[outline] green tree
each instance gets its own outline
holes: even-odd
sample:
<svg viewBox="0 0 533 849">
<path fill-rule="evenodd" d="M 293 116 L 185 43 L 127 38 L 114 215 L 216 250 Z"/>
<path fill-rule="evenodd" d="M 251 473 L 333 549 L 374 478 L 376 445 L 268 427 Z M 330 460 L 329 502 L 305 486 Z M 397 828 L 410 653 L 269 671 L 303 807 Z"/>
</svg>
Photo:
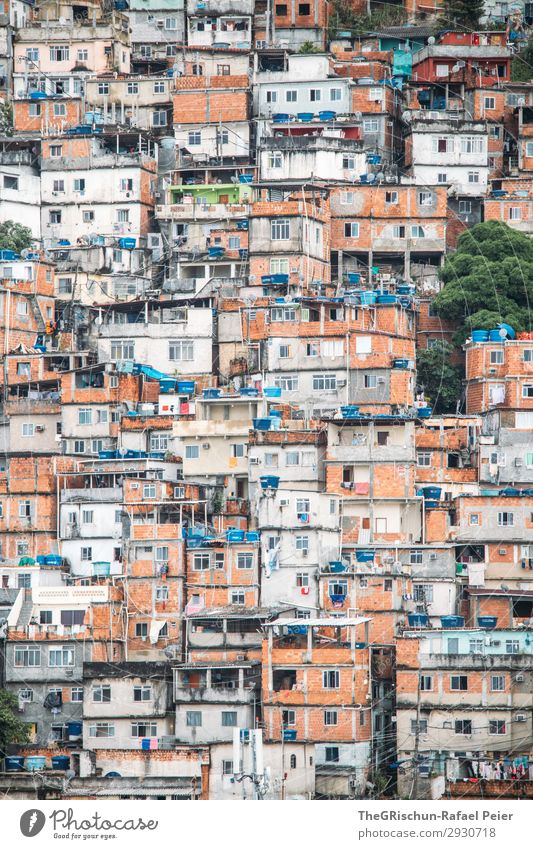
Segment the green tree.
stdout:
<svg viewBox="0 0 533 849">
<path fill-rule="evenodd" d="M 533 240 L 499 221 L 489 221 L 477 225 L 463 234 L 459 239 L 456 252 L 448 257 L 440 275 L 444 285 L 434 301 L 435 310 L 443 318 L 456 322 L 458 329 L 454 340 L 458 345 L 463 343 L 473 329 L 490 329 L 502 322 L 509 323 L 517 332 L 530 331 L 532 323 L 530 309 L 533 304 Z"/>
<path fill-rule="evenodd" d="M 453 347 L 445 342 L 439 342 L 430 348 L 419 351 L 417 355 L 417 388 L 423 392 L 437 414 L 455 412 L 457 402 L 461 395 L 461 373 L 459 367 L 452 365 L 450 361 L 453 353 Z"/>
<path fill-rule="evenodd" d="M 479 27 L 479 21 L 484 12 L 484 0 L 443 0 L 439 22 L 440 27 L 448 29 L 462 29 L 470 31 L 476 31 Z"/>
<path fill-rule="evenodd" d="M 15 743 L 21 744 L 29 742 L 29 726 L 17 714 L 18 702 L 14 694 L 5 690 L 0 690 L 0 754 L 5 754 L 8 745 Z"/>
<path fill-rule="evenodd" d="M 29 248 L 33 241 L 33 237 L 30 228 L 12 221 L 8 220 L 0 224 L 0 250 L 11 250 L 19 253 L 23 250 Z"/>
<path fill-rule="evenodd" d="M 301 46 L 298 52 L 301 54 L 313 54 L 320 53 L 323 51 L 319 47 L 315 46 L 312 41 L 305 41 Z"/>
<path fill-rule="evenodd" d="M 511 65 L 511 80 L 514 82 L 529 82 L 533 77 L 533 36 L 530 36 L 525 46 L 521 49 L 519 53 L 514 56 Z"/>
</svg>

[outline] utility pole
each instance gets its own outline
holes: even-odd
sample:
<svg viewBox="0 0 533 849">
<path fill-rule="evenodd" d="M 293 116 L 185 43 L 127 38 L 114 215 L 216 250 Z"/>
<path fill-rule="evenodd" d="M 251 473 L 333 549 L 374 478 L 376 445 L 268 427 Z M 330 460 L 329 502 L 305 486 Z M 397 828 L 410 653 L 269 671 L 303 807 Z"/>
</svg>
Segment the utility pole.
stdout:
<svg viewBox="0 0 533 849">
<path fill-rule="evenodd" d="M 411 790 L 410 798 L 418 799 L 418 786 L 419 766 L 418 762 L 419 758 L 420 718 L 420 668 L 418 671 L 417 694 L 416 719 L 414 757 L 413 755 L 414 773 L 413 782 Z"/>
</svg>

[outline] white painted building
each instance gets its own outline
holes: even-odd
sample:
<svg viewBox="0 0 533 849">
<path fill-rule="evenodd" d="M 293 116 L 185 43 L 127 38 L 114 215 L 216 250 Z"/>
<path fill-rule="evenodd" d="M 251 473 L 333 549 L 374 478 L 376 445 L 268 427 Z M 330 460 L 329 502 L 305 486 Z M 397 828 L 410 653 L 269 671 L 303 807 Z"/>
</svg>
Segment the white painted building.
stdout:
<svg viewBox="0 0 533 849">
<path fill-rule="evenodd" d="M 462 195 L 483 195 L 487 192 L 488 171 L 488 138 L 485 122 L 470 122 L 446 123 L 431 119 L 412 121 L 406 141 L 410 148 L 406 160 L 417 185 L 424 186 L 440 184 L 448 184 Z"/>
</svg>

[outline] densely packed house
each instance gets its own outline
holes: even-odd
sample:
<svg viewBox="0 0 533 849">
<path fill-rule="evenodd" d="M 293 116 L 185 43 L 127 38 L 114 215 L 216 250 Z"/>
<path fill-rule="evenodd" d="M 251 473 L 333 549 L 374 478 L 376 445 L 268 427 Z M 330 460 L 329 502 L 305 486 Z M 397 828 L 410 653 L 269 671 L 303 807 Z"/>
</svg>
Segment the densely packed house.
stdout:
<svg viewBox="0 0 533 849">
<path fill-rule="evenodd" d="M 383 791 L 410 798 L 532 796 L 533 512 L 533 339 L 506 326 L 473 333 L 456 355 L 465 367 L 464 390 L 453 413 L 436 414 L 417 377 L 417 354 L 454 337 L 455 327 L 432 310 L 442 264 L 466 228 L 491 219 L 533 234 L 533 85 L 509 81 L 518 32 L 502 26 L 503 4 L 494 3 L 480 33 L 439 29 L 429 4 L 406 3 L 410 25 L 385 27 L 361 36 L 337 28 L 332 3 L 252 0 L 5 0 L 0 20 L 0 99 L 10 115 L 0 134 L 0 221 L 30 228 L 27 247 L 0 250 L 0 340 L 3 371 L 0 428 L 0 675 L 16 715 L 30 727 L 28 740 L 5 748 L 0 787 L 8 798 L 244 799 L 362 798 Z"/>
</svg>

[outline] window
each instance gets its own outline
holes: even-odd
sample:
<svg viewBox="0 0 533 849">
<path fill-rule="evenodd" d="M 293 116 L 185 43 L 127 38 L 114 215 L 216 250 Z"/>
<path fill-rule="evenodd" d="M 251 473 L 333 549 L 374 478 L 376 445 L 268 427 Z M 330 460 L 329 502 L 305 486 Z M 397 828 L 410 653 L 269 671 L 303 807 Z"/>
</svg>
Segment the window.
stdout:
<svg viewBox="0 0 533 849">
<path fill-rule="evenodd" d="M 432 676 L 428 675 L 420 675 L 420 691 L 431 691 L 433 688 L 433 680 Z"/>
<path fill-rule="evenodd" d="M 245 594 L 244 590 L 235 590 L 231 592 L 231 604 L 235 605 L 239 605 L 241 606 L 245 604 Z"/>
<path fill-rule="evenodd" d="M 40 667 L 41 663 L 41 649 L 27 646 L 23 646 L 19 647 L 15 647 L 14 662 L 15 667 Z"/>
<path fill-rule="evenodd" d="M 101 722 L 93 724 L 89 728 L 89 736 L 92 738 L 111 738 L 115 736 L 115 728 L 113 724 L 105 722 Z"/>
<path fill-rule="evenodd" d="M 418 202 L 420 206 L 428 206 L 432 205 L 433 200 L 433 196 L 432 192 L 426 191 L 421 191 L 418 195 Z"/>
<path fill-rule="evenodd" d="M 71 702 L 83 702 L 83 696 L 84 692 L 83 687 L 72 687 L 71 690 Z"/>
<path fill-rule="evenodd" d="M 310 89 L 309 92 L 309 98 L 311 102 L 319 102 L 321 99 L 321 90 L 319 89 Z"/>
<path fill-rule="evenodd" d="M 37 63 L 39 62 L 39 48 L 26 48 L 26 57 L 30 62 Z"/>
<path fill-rule="evenodd" d="M 50 61 L 55 62 L 59 62 L 68 61 L 70 53 L 68 45 L 56 45 L 50 47 Z"/>
<path fill-rule="evenodd" d="M 468 680 L 467 676 L 457 675 L 450 675 L 450 689 L 453 691 L 468 691 Z"/>
<path fill-rule="evenodd" d="M 274 241 L 289 240 L 290 236 L 290 223 L 289 219 L 275 219 L 271 221 L 271 239 Z"/>
<path fill-rule="evenodd" d="M 428 726 L 428 721 L 424 719 L 420 719 L 417 721 L 416 719 L 412 719 L 410 724 L 411 730 L 411 734 L 427 734 Z"/>
<path fill-rule="evenodd" d="M 266 89 L 265 94 L 266 103 L 269 104 L 277 103 L 278 97 L 278 92 L 275 90 L 267 90 Z"/>
<path fill-rule="evenodd" d="M 296 723 L 296 714 L 295 710 L 291 709 L 287 709 L 282 711 L 282 725 L 285 727 L 290 726 L 294 726 Z"/>
<path fill-rule="evenodd" d="M 169 598 L 169 591 L 167 585 L 163 585 L 161 586 L 156 586 L 155 591 L 155 598 L 156 602 L 167 601 Z"/>
<path fill-rule="evenodd" d="M 111 687 L 107 685 L 100 685 L 94 687 L 92 691 L 92 701 L 99 703 L 111 703 Z"/>
<path fill-rule="evenodd" d="M 329 92 L 329 97 L 331 102 L 338 102 L 342 100 L 342 89 L 338 88 L 331 88 Z"/>
<path fill-rule="evenodd" d="M 207 571 L 210 567 L 210 557 L 209 553 L 205 552 L 203 553 L 199 553 L 194 555 L 193 562 L 193 571 Z"/>
<path fill-rule="evenodd" d="M 428 451 L 422 452 L 417 452 L 417 466 L 422 467 L 430 467 L 431 465 L 432 452 Z"/>
<path fill-rule="evenodd" d="M 332 391 L 336 390 L 337 386 L 337 378 L 335 374 L 322 374 L 318 375 L 313 375 L 313 391 Z"/>
<path fill-rule="evenodd" d="M 505 720 L 489 719 L 489 735 L 506 735 L 506 724 Z"/>
<path fill-rule="evenodd" d="M 483 153 L 483 139 L 476 137 L 463 137 L 461 140 L 461 153 Z"/>
<path fill-rule="evenodd" d="M 49 667 L 70 667 L 74 666 L 74 649 L 66 646 L 50 649 L 49 648 L 48 663 Z"/>
<path fill-rule="evenodd" d="M 29 116 L 32 117 L 39 117 L 41 114 L 41 104 L 37 103 L 30 103 L 29 106 Z"/>
<path fill-rule="evenodd" d="M 483 640 L 475 639 L 471 639 L 469 642 L 469 648 L 470 654 L 483 654 L 484 645 Z"/>
<path fill-rule="evenodd" d="M 78 425 L 88 425 L 92 424 L 92 408 L 78 408 Z"/>
<path fill-rule="evenodd" d="M 453 140 L 447 137 L 432 137 L 432 151 L 435 153 L 447 153 L 453 151 Z"/>
<path fill-rule="evenodd" d="M 369 134 L 373 133 L 377 133 L 379 129 L 379 124 L 378 119 L 364 119 L 363 122 L 363 132 Z"/>
<path fill-rule="evenodd" d="M 340 675 L 339 670 L 323 670 L 323 689 L 340 689 Z"/>
<path fill-rule="evenodd" d="M 324 710 L 324 726 L 336 726 L 338 723 L 338 714 L 337 710 Z"/>
<path fill-rule="evenodd" d="M 140 638 L 148 636 L 148 623 L 144 622 L 139 622 L 135 624 L 135 636 Z"/>
<path fill-rule="evenodd" d="M 49 223 L 52 224 L 60 224 L 62 219 L 62 214 L 60 210 L 50 210 L 49 213 Z"/>
<path fill-rule="evenodd" d="M 39 618 L 40 624 L 52 624 L 52 611 L 45 610 L 41 610 Z"/>
<path fill-rule="evenodd" d="M 455 720 L 455 734 L 464 735 L 472 735 L 472 720 Z"/>
<path fill-rule="evenodd" d="M 373 389 L 377 387 L 377 376 L 372 374 L 364 374 L 364 387 Z"/>
<path fill-rule="evenodd" d="M 531 349 L 524 349 L 523 354 L 523 358 L 524 362 L 533 362 L 533 348 Z"/>
<path fill-rule="evenodd" d="M 416 603 L 431 603 L 433 600 L 433 586 L 430 584 L 413 584 L 413 597 Z"/>
<path fill-rule="evenodd" d="M 150 685 L 138 685 L 133 687 L 133 700 L 136 702 L 143 702 L 152 700 L 152 689 Z"/>
<path fill-rule="evenodd" d="M 504 354 L 503 350 L 500 349 L 496 350 L 490 351 L 490 365 L 499 365 L 504 363 Z"/>
<path fill-rule="evenodd" d="M 355 222 L 351 221 L 352 222 L 344 222 L 344 238 L 351 238 L 355 239 L 359 238 L 359 222 Z"/>
<path fill-rule="evenodd" d="M 270 274 L 289 274 L 289 263 L 288 259 L 270 259 Z"/>
<path fill-rule="evenodd" d="M 398 202 L 398 192 L 396 191 L 386 191 L 385 194 L 385 203 L 388 205 L 396 205 Z"/>
<path fill-rule="evenodd" d="M 403 225 L 393 225 L 393 238 L 401 238 L 401 239 L 405 238 L 405 226 Z"/>
<path fill-rule="evenodd" d="M 492 692 L 503 692 L 505 689 L 505 676 L 502 674 L 492 674 L 490 681 L 490 688 Z"/>
<path fill-rule="evenodd" d="M 518 640 L 506 640 L 506 654 L 514 654 L 519 653 L 520 649 L 520 644 Z"/>
<path fill-rule="evenodd" d="M 447 173 L 443 172 L 439 172 L 437 175 L 437 182 L 441 184 L 446 183 L 448 182 Z"/>
<path fill-rule="evenodd" d="M 165 81 L 161 80 L 156 80 L 153 84 L 153 93 L 156 94 L 164 94 L 165 92 Z"/>
<path fill-rule="evenodd" d="M 198 459 L 200 450 L 198 445 L 187 445 L 185 448 L 185 459 Z"/>
<path fill-rule="evenodd" d="M 157 737 L 158 735 L 157 722 L 138 721 L 138 722 L 131 722 L 131 737 L 138 738 L 142 738 Z"/>
<path fill-rule="evenodd" d="M 53 158 L 60 158 L 62 155 L 62 145 L 50 145 L 50 157 Z"/>
<path fill-rule="evenodd" d="M 62 117 L 66 116 L 66 105 L 63 103 L 55 103 L 53 106 L 53 113 L 55 117 Z"/>
<path fill-rule="evenodd" d="M 514 525 L 514 514 L 510 512 L 503 511 L 498 513 L 498 517 L 497 518 L 499 526 L 504 527 L 509 527 Z"/>
<path fill-rule="evenodd" d="M 167 124 L 167 114 L 165 110 L 157 110 L 152 113 L 152 126 L 157 127 L 165 127 Z"/>
<path fill-rule="evenodd" d="M 93 524 L 94 522 L 94 511 L 92 510 L 85 510 L 85 508 L 82 512 L 82 523 L 87 524 Z"/>
<path fill-rule="evenodd" d="M 233 760 L 222 760 L 222 772 L 223 776 L 233 776 L 234 773 L 233 768 Z"/>
<path fill-rule="evenodd" d="M 275 377 L 274 382 L 275 386 L 280 388 L 286 391 L 297 391 L 299 386 L 299 380 L 298 375 L 281 375 Z"/>
<path fill-rule="evenodd" d="M 16 540 L 16 557 L 20 557 L 28 555 L 29 551 L 29 543 L 25 540 Z"/>
<path fill-rule="evenodd" d="M 23 423 L 21 429 L 21 437 L 33 437 L 34 433 L 35 427 L 33 423 Z"/>
<path fill-rule="evenodd" d="M 241 552 L 237 554 L 237 569 L 251 569 L 253 566 L 253 553 Z"/>
<path fill-rule="evenodd" d="M 86 546 L 81 548 L 80 557 L 82 561 L 92 561 L 92 547 L 88 546 Z"/>
<path fill-rule="evenodd" d="M 178 341 L 173 341 L 169 342 L 169 359 L 172 361 L 187 361 L 189 362 L 194 360 L 194 342 L 191 340 L 182 340 Z"/>
<path fill-rule="evenodd" d="M 177 18 L 173 16 L 169 17 L 165 17 L 165 29 L 170 30 L 176 30 L 177 28 Z"/>
<path fill-rule="evenodd" d="M 273 453 L 265 453 L 264 458 L 264 465 L 271 467 L 278 467 L 278 455 Z"/>
<path fill-rule="evenodd" d="M 521 212 L 522 212 L 520 207 L 509 207 L 509 220 L 521 220 L 522 216 Z"/>
<path fill-rule="evenodd" d="M 237 727 L 237 711 L 221 711 L 221 717 L 222 721 L 221 723 L 223 727 Z"/>
<path fill-rule="evenodd" d="M 411 237 L 414 238 L 423 238 L 425 237 L 425 233 L 423 227 L 419 225 L 412 225 L 411 228 Z"/>
<path fill-rule="evenodd" d="M 155 499 L 156 495 L 156 487 L 155 483 L 150 484 L 143 484 L 143 498 Z"/>
<path fill-rule="evenodd" d="M 343 156 L 342 167 L 345 170 L 354 170 L 355 168 L 355 157 L 351 156 Z"/>
<path fill-rule="evenodd" d="M 274 169 L 278 169 L 283 167 L 283 157 L 281 153 L 276 151 L 272 151 L 268 153 L 267 165 L 268 163 L 268 168 Z"/>
<path fill-rule="evenodd" d="M 309 537 L 304 535 L 297 535 L 295 539 L 295 546 L 297 551 L 308 552 L 309 548 Z"/>
<path fill-rule="evenodd" d="M 475 171 L 469 171 L 468 174 L 468 182 L 471 184 L 478 184 L 480 181 L 480 176 L 479 172 Z"/>
<path fill-rule="evenodd" d="M 471 201 L 462 200 L 460 201 L 459 202 L 459 213 L 462 214 L 467 214 L 471 213 L 472 209 L 472 205 Z"/>
<path fill-rule="evenodd" d="M 495 97 L 485 96 L 484 99 L 484 106 L 485 110 L 494 110 L 495 108 Z"/>
<path fill-rule="evenodd" d="M 309 574 L 304 572 L 296 572 L 296 588 L 309 587 Z"/>
<path fill-rule="evenodd" d="M 339 763 L 339 746 L 325 746 L 325 763 Z"/>
<path fill-rule="evenodd" d="M 112 360 L 133 360 L 135 355 L 135 344 L 134 340 L 123 339 L 125 340 L 113 340 L 111 343 L 111 349 L 110 356 Z"/>
<path fill-rule="evenodd" d="M 273 308 L 271 312 L 271 318 L 272 322 L 292 322 L 296 320 L 296 312 L 294 308 Z"/>
</svg>

